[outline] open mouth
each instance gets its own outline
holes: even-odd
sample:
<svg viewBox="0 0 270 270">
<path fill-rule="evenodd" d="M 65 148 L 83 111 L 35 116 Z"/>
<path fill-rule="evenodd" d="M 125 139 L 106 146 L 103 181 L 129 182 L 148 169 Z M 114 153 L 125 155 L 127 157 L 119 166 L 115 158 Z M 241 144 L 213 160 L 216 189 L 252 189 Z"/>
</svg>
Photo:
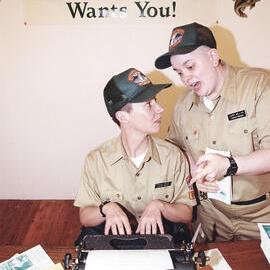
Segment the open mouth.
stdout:
<svg viewBox="0 0 270 270">
<path fill-rule="evenodd" d="M 156 124 L 160 124 L 161 122 L 161 118 L 157 118 L 159 119 L 154 120 L 155 125 Z"/>
<path fill-rule="evenodd" d="M 201 82 L 199 81 L 195 82 L 193 82 L 190 86 L 191 89 L 196 92 L 200 90 L 201 84 Z"/>
</svg>

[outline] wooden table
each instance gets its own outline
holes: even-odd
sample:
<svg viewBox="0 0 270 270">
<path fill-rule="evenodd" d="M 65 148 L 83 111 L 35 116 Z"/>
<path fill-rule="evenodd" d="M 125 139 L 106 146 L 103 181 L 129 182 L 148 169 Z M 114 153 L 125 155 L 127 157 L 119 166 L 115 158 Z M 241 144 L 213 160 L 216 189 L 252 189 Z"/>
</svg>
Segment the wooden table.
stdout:
<svg viewBox="0 0 270 270">
<path fill-rule="evenodd" d="M 197 250 L 206 250 L 216 248 L 218 248 L 222 254 L 233 270 L 265 270 L 270 269 L 270 265 L 267 260 L 260 246 L 260 240 L 248 240 L 246 241 L 226 242 L 220 243 L 202 244 L 198 245 Z"/>
<path fill-rule="evenodd" d="M 220 243 L 213 243 L 205 245 L 200 244 L 196 247 L 196 251 L 217 248 L 219 249 L 233 270 L 269 270 L 270 266 L 263 253 L 260 247 L 260 240 L 250 240 L 248 241 L 243 241 Z M 73 258 L 76 253 L 74 248 L 65 246 L 57 247 L 48 247 L 42 246 L 48 254 L 55 263 L 62 262 L 64 255 L 68 252 L 72 253 Z M 1 262 L 9 258 L 16 253 L 20 253 L 30 248 L 25 246 L 0 246 L 0 262 Z"/>
</svg>

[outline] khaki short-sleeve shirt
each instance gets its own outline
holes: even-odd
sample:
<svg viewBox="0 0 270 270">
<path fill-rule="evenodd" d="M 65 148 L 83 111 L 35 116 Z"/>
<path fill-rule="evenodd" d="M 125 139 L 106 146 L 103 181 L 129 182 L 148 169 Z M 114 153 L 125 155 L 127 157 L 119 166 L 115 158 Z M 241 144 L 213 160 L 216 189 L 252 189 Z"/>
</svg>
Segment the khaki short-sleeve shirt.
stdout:
<svg viewBox="0 0 270 270">
<path fill-rule="evenodd" d="M 265 70 L 252 68 L 235 68 L 227 65 L 225 80 L 219 97 L 216 101 L 214 109 L 210 112 L 205 106 L 200 98 L 190 91 L 183 100 L 179 100 L 176 104 L 172 123 L 170 128 L 169 139 L 177 144 L 184 150 L 189 152 L 195 161 L 204 153 L 207 147 L 218 150 L 226 151 L 230 151 L 233 156 L 247 155 L 259 149 L 270 149 L 270 79 L 269 72 Z M 233 201 L 242 201 L 254 199 L 270 191 L 270 172 L 262 175 L 252 176 L 242 175 L 233 177 Z"/>
<path fill-rule="evenodd" d="M 139 218 L 148 203 L 155 199 L 163 200 L 169 203 L 181 203 L 192 206 L 195 205 L 194 199 L 189 197 L 189 191 L 187 183 L 189 179 L 189 169 L 187 161 L 182 152 L 175 146 L 165 141 L 149 136 L 149 145 L 147 153 L 140 167 L 138 169 L 128 157 L 122 145 L 120 136 L 105 143 L 97 149 L 90 152 L 86 158 L 79 191 L 75 200 L 74 205 L 79 207 L 90 206 L 97 206 L 102 202 L 107 200 L 120 203 L 138 218 Z"/>
</svg>

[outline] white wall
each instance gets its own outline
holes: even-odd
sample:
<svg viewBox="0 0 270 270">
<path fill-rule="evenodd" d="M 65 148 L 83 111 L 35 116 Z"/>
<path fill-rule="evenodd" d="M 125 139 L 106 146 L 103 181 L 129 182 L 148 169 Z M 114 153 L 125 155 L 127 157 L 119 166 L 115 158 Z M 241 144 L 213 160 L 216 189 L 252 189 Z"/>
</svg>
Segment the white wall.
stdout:
<svg viewBox="0 0 270 270">
<path fill-rule="evenodd" d="M 118 134 L 118 129 L 108 116 L 103 103 L 102 92 L 106 83 L 112 75 L 132 66 L 144 71 L 154 82 L 166 82 L 172 80 L 176 84 L 172 89 L 160 94 L 160 101 L 166 110 L 160 136 L 164 138 L 170 119 L 175 98 L 185 93 L 176 76 L 171 69 L 160 72 L 154 69 L 154 61 L 157 56 L 166 51 L 171 31 L 175 24 L 162 23 L 111 25 L 106 24 L 92 25 L 24 25 L 23 8 L 22 2 L 17 0 L 0 0 L 0 183 L 0 199 L 14 199 L 73 198 L 78 188 L 83 159 L 89 150 L 103 141 Z M 269 29 L 269 20 L 270 1 L 265 0 L 257 3 L 255 8 L 248 12 L 249 18 L 240 18 L 233 11 L 233 1 L 223 0 L 182 0 L 176 3 L 181 5 L 181 12 L 178 25 L 195 21 L 211 26 L 216 35 L 220 51 L 224 59 L 234 64 L 265 67 L 269 69 L 269 50 L 270 46 Z"/>
</svg>

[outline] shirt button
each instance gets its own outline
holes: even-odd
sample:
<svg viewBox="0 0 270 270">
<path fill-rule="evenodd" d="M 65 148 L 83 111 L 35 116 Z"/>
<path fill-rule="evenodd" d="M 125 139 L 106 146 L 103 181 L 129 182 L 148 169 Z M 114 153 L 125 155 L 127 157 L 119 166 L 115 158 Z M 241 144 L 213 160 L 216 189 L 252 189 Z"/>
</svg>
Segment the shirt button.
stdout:
<svg viewBox="0 0 270 270">
<path fill-rule="evenodd" d="M 186 136 L 185 139 L 188 140 L 188 136 Z"/>
<path fill-rule="evenodd" d="M 211 115 L 210 118 L 211 120 L 214 119 L 214 115 Z"/>
<path fill-rule="evenodd" d="M 248 132 L 248 130 L 246 129 L 244 129 L 244 133 L 247 134 Z"/>
<path fill-rule="evenodd" d="M 215 139 L 214 141 L 213 139 L 212 144 L 214 144 L 215 146 L 216 142 Z"/>
<path fill-rule="evenodd" d="M 141 200 L 141 196 L 138 196 L 137 199 L 140 200 Z"/>
<path fill-rule="evenodd" d="M 118 199 L 120 196 L 120 194 L 118 193 L 116 195 Z"/>
</svg>

